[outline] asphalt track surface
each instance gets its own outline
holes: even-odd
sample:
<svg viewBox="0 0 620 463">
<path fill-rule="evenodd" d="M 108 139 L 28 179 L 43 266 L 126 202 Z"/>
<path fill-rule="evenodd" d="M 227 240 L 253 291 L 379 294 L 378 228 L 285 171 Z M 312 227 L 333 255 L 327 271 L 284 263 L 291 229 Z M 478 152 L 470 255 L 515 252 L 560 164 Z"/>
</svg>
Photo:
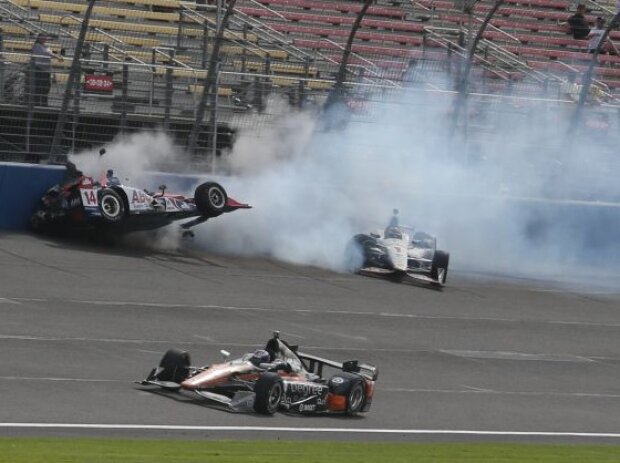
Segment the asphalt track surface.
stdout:
<svg viewBox="0 0 620 463">
<path fill-rule="evenodd" d="M 548 283 L 520 279 L 452 273 L 444 290 L 286 264 L 269 260 L 213 255 L 194 249 L 167 251 L 126 246 L 108 247 L 16 234 L 0 233 L 0 435 L 91 436 L 364 440 L 480 440 L 620 443 L 620 294 L 607 291 L 576 292 Z M 205 406 L 204 401 L 147 391 L 132 381 L 142 379 L 170 346 L 189 350 L 194 364 L 207 364 L 220 359 L 220 348 L 236 355 L 262 347 L 274 328 L 305 351 L 336 360 L 358 359 L 379 366 L 380 375 L 372 411 L 359 418 L 295 416 L 279 413 L 272 417 L 232 413 Z"/>
</svg>

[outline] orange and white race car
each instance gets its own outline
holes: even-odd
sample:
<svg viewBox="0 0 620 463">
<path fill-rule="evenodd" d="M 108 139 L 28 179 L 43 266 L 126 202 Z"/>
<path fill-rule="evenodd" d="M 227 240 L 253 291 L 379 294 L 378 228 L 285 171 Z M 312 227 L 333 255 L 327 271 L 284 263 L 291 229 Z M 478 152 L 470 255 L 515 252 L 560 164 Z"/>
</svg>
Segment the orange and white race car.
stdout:
<svg viewBox="0 0 620 463">
<path fill-rule="evenodd" d="M 296 346 L 291 346 L 279 338 L 279 333 L 275 332 L 264 348 L 244 355 L 234 360 L 228 360 L 229 352 L 221 351 L 226 360 L 221 363 L 199 367 L 191 366 L 189 353 L 174 349 L 167 351 L 160 363 L 140 384 L 183 393 L 195 394 L 223 406 L 230 411 L 243 412 L 253 411 L 263 414 L 273 414 L 279 409 L 284 411 L 308 414 L 335 413 L 354 415 L 369 411 L 378 374 L 376 367 L 355 361 L 337 362 L 299 352 Z M 328 377 L 324 377 L 325 369 L 331 369 L 335 372 Z"/>
</svg>

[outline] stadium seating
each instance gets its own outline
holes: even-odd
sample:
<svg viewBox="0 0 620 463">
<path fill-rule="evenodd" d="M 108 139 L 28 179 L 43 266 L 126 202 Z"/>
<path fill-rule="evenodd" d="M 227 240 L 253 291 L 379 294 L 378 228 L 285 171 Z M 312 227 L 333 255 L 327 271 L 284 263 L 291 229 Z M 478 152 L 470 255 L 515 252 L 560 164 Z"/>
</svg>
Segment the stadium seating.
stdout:
<svg viewBox="0 0 620 463">
<path fill-rule="evenodd" d="M 326 11 L 336 11 L 342 13 L 348 13 L 357 14 L 362 8 L 362 3 L 343 0 L 334 2 L 327 1 L 305 0 L 257 0 L 257 2 L 266 6 L 285 7 L 294 7 L 307 10 Z M 372 6 L 368 8 L 367 15 L 380 16 L 399 19 L 404 19 L 406 15 L 406 11 L 402 8 L 382 7 Z"/>
<path fill-rule="evenodd" d="M 108 0 L 109 2 L 132 5 L 151 7 L 162 7 L 174 9 L 179 8 L 180 4 L 180 0 Z"/>
<path fill-rule="evenodd" d="M 273 31 L 284 35 L 286 43 L 269 42 L 254 29 L 244 33 L 234 30 L 227 31 L 225 44 L 222 48 L 224 70 L 237 71 L 241 69 L 262 72 L 265 68 L 264 56 L 270 55 L 269 69 L 275 78 L 282 77 L 284 82 L 293 82 L 296 75 L 321 76 L 329 77 L 338 62 L 356 16 L 363 6 L 362 2 L 346 0 L 238 0 L 236 7 L 239 16 L 246 15 Z M 459 39 L 454 34 L 443 42 L 427 32 L 440 28 L 448 30 L 463 30 L 468 27 L 469 15 L 457 9 L 453 0 L 416 0 L 412 2 L 378 0 L 368 9 L 352 47 L 351 64 L 381 68 L 390 76 L 400 76 L 410 59 L 423 56 L 432 59 L 444 59 L 449 40 L 454 43 Z M 153 47 L 174 47 L 182 34 L 183 50 L 177 50 L 176 60 L 194 68 L 202 66 L 205 58 L 201 54 L 201 41 L 205 31 L 197 21 L 180 13 L 180 8 L 194 8 L 191 3 L 183 3 L 178 0 L 108 0 L 96 4 L 87 40 L 122 48 L 123 52 L 143 62 L 151 62 Z M 564 62 L 569 65 L 587 60 L 584 50 L 586 42 L 573 39 L 560 21 L 565 21 L 571 13 L 569 0 L 508 0 L 498 11 L 484 35 L 484 39 L 532 64 L 533 68 L 544 69 L 543 62 Z M 10 0 L 36 14 L 43 26 L 54 32 L 71 31 L 74 36 L 79 27 L 78 17 L 85 11 L 87 2 L 51 0 Z M 29 31 L 14 24 L 3 23 L 7 51 L 27 51 L 29 45 L 23 36 L 32 35 Z M 598 60 L 606 69 L 600 73 L 611 81 L 617 78 L 616 71 L 620 66 L 620 57 L 603 55 Z M 306 68 L 285 49 L 289 45 L 305 51 L 313 58 L 312 66 Z M 492 6 L 492 2 L 479 2 L 474 5 L 475 29 Z M 605 14 L 606 0 L 598 10 L 597 4 L 588 1 L 593 9 L 587 14 L 590 21 L 600 14 Z M 214 22 L 213 8 L 209 7 L 201 13 Z M 416 11 L 424 13 L 424 20 L 410 20 Z M 62 36 L 52 44 L 57 52 L 62 46 Z M 546 67 L 551 72 L 560 72 L 562 65 Z M 120 60 L 123 55 L 116 50 L 109 55 Z M 620 39 L 620 30 L 611 33 L 612 40 Z M 162 54 L 157 62 L 166 62 Z"/>
<path fill-rule="evenodd" d="M 0 32 L 5 36 L 11 37 L 12 36 L 19 36 L 30 35 L 30 31 L 27 28 L 20 25 L 9 23 L 0 23 Z"/>
</svg>

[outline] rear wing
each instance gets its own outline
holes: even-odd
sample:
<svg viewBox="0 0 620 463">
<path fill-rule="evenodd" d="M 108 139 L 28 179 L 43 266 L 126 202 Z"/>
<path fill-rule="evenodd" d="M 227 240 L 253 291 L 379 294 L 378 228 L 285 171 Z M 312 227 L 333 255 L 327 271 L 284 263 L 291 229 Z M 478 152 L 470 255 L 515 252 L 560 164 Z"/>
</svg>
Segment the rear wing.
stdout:
<svg viewBox="0 0 620 463">
<path fill-rule="evenodd" d="M 358 360 L 353 360 L 342 362 L 338 362 L 326 359 L 316 356 L 299 352 L 297 352 L 297 356 L 305 363 L 308 371 L 323 377 L 323 367 L 326 366 L 338 369 L 347 372 L 353 372 L 358 374 L 369 380 L 376 381 L 378 377 L 378 369 L 374 366 L 366 364 L 359 364 Z"/>
</svg>

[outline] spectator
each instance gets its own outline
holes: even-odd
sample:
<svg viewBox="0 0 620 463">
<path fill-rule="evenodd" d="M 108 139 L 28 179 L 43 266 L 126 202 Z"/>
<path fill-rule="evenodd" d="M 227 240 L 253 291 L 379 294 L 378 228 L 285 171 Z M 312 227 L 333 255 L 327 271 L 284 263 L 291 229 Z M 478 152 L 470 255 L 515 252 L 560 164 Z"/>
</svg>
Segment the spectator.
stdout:
<svg viewBox="0 0 620 463">
<path fill-rule="evenodd" d="M 594 28 L 590 31 L 587 37 L 589 41 L 587 47 L 589 53 L 594 53 L 599 45 L 603 36 L 605 32 L 605 19 L 601 17 L 596 18 L 596 24 Z M 609 52 L 617 55 L 618 51 L 617 49 L 611 40 L 607 40 L 601 47 L 600 52 L 601 53 Z"/>
<path fill-rule="evenodd" d="M 577 75 L 575 71 L 569 74 L 567 81 L 562 83 L 560 90 L 561 97 L 567 97 L 574 102 L 577 102 L 579 99 L 581 89 L 581 85 L 577 81 Z"/>
<path fill-rule="evenodd" d="M 575 39 L 579 39 L 581 40 L 586 39 L 590 31 L 589 25 L 585 17 L 586 7 L 582 4 L 577 5 L 577 11 L 573 15 L 569 17 L 566 23 L 560 23 L 563 24 L 568 24 L 571 33 Z"/>
<path fill-rule="evenodd" d="M 41 106 L 48 106 L 48 96 L 51 86 L 51 59 L 54 58 L 63 61 L 63 57 L 55 55 L 46 45 L 47 39 L 46 34 L 40 33 L 37 37 L 31 51 L 31 63 L 33 70 L 33 104 Z"/>
</svg>

